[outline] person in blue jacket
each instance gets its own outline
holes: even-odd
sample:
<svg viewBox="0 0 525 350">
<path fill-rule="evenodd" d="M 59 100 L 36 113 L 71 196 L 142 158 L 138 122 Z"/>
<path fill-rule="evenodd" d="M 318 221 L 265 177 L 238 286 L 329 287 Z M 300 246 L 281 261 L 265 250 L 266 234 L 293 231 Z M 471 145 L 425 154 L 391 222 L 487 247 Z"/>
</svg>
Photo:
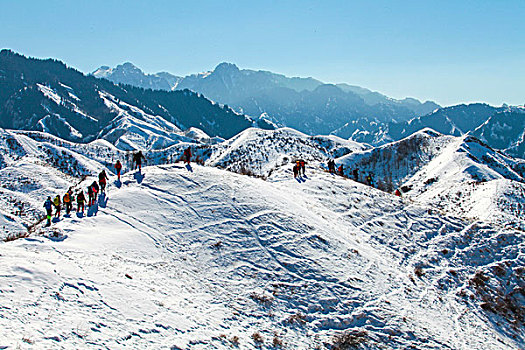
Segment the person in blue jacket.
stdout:
<svg viewBox="0 0 525 350">
<path fill-rule="evenodd" d="M 52 213 L 53 203 L 50 196 L 49 195 L 43 206 L 46 210 L 47 216 L 47 226 L 50 226 L 51 224 Z"/>
</svg>

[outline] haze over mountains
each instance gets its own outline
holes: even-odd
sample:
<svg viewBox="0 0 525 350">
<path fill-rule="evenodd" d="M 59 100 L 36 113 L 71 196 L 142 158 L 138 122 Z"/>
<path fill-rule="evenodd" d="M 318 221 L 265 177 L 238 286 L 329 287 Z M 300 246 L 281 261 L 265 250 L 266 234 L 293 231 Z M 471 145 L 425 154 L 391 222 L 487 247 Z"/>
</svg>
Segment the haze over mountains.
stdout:
<svg viewBox="0 0 525 350">
<path fill-rule="evenodd" d="M 146 74 L 129 62 L 113 68 L 101 67 L 91 74 L 97 77 L 105 78 L 116 83 L 124 83 L 147 88 L 171 90 L 188 89 L 201 93 L 212 100 L 228 105 L 240 112 L 253 116 L 258 116 L 266 112 L 277 125 L 291 127 L 310 134 L 327 134 L 339 127 L 349 120 L 365 117 L 374 120 L 385 121 L 407 120 L 416 115 L 423 115 L 437 109 L 438 105 L 429 101 L 422 103 L 415 99 L 395 100 L 376 92 L 359 87 L 346 84 L 325 84 L 312 78 L 292 78 L 266 71 L 242 70 L 232 63 L 221 63 L 212 71 L 181 77 L 177 77 L 166 73 Z"/>
<path fill-rule="evenodd" d="M 108 81 L 85 75 L 56 60 L 43 60 L 28 58 L 8 50 L 1 50 L 0 58 L 0 126 L 4 128 L 45 131 L 71 141 L 87 142 L 101 137 L 125 149 L 148 148 L 162 148 L 179 141 L 181 137 L 181 132 L 192 127 L 197 127 L 212 137 L 228 138 L 249 127 L 256 126 L 269 128 L 273 126 L 262 121 L 258 122 L 235 112 L 229 108 L 217 105 L 200 95 L 190 91 L 154 91 L 130 86 L 118 86 Z"/>
<path fill-rule="evenodd" d="M 344 84 L 325 84 L 312 78 L 292 78 L 270 72 L 241 69 L 230 63 L 221 63 L 212 71 L 182 77 L 178 77 L 165 72 L 154 74 L 146 74 L 129 62 L 113 68 L 103 67 L 93 72 L 94 76 L 108 79 L 116 83 L 124 83 L 146 88 L 166 90 L 189 89 L 200 93 L 214 101 L 228 105 L 240 112 L 253 116 L 263 116 L 279 126 L 287 126 L 312 135 L 321 134 L 332 134 L 345 138 L 377 145 L 400 139 L 426 127 L 430 127 L 442 133 L 457 136 L 472 133 L 495 148 L 503 150 L 514 156 L 525 157 L 524 133 L 525 121 L 523 108 L 495 107 L 480 103 L 447 107 L 443 108 L 431 101 L 422 102 L 411 98 L 396 100 L 361 87 Z M 513 130 L 505 133 L 494 133 L 494 130 Z"/>
</svg>

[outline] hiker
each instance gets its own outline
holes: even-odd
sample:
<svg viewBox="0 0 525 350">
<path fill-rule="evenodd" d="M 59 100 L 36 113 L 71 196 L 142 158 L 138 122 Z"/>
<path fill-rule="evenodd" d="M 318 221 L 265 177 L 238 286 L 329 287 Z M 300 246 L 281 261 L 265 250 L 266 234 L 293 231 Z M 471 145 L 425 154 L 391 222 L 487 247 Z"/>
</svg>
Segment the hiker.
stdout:
<svg viewBox="0 0 525 350">
<path fill-rule="evenodd" d="M 55 218 L 60 218 L 61 204 L 61 200 L 60 195 L 56 195 L 56 196 L 53 201 L 53 205 L 54 205 L 56 210 L 55 213 Z"/>
<path fill-rule="evenodd" d="M 106 182 L 107 184 L 106 180 L 109 180 L 105 171 L 106 170 L 102 170 L 100 174 L 99 173 L 99 178 L 100 190 L 101 192 L 105 192 Z"/>
<path fill-rule="evenodd" d="M 146 160 L 145 159 L 145 158 L 140 150 L 139 151 L 133 154 L 133 160 L 135 163 L 136 164 L 135 169 L 138 167 L 139 169 L 139 171 L 141 171 L 141 167 L 142 159 Z"/>
<path fill-rule="evenodd" d="M 394 194 L 397 196 L 401 197 L 401 193 L 399 189 L 396 189 Z"/>
<path fill-rule="evenodd" d="M 184 150 L 183 157 L 184 161 L 188 164 L 190 164 L 191 156 L 191 148 L 189 147 Z"/>
<path fill-rule="evenodd" d="M 330 159 L 327 164 L 328 164 L 328 169 L 330 173 L 334 174 L 335 172 L 335 161 L 332 159 Z"/>
<path fill-rule="evenodd" d="M 80 190 L 80 191 L 77 195 L 77 213 L 80 212 L 80 208 L 82 208 L 82 213 L 84 213 L 84 208 L 85 196 L 82 190 Z"/>
<path fill-rule="evenodd" d="M 88 186 L 87 190 L 88 196 L 88 204 L 86 205 L 91 206 L 93 201 L 94 201 L 93 198 L 93 190 L 92 186 Z"/>
<path fill-rule="evenodd" d="M 51 225 L 52 209 L 53 204 L 50 196 L 49 195 L 43 206 L 46 210 L 47 218 L 47 226 L 49 226 Z"/>
<path fill-rule="evenodd" d="M 63 202 L 65 207 L 66 213 L 66 215 L 69 215 L 72 208 L 72 200 L 70 191 L 69 190 L 64 194 L 63 198 Z"/>
<path fill-rule="evenodd" d="M 93 183 L 91 184 L 93 195 L 93 205 L 97 200 L 97 195 L 99 191 L 99 186 L 97 182 L 98 181 L 93 181 Z"/>
<path fill-rule="evenodd" d="M 338 173 L 340 176 L 344 176 L 344 168 L 342 164 L 341 164 L 338 169 Z"/>
<path fill-rule="evenodd" d="M 358 170 L 357 168 L 353 170 L 353 173 L 354 181 L 358 182 Z"/>
<path fill-rule="evenodd" d="M 367 174 L 366 181 L 367 185 L 373 187 L 372 182 L 372 177 L 370 173 L 368 176 Z"/>
<path fill-rule="evenodd" d="M 121 160 L 117 160 L 114 166 L 118 177 L 118 181 L 120 182 L 120 177 L 122 166 L 121 162 L 119 161 Z"/>
<path fill-rule="evenodd" d="M 301 159 L 300 161 L 299 159 L 300 168 L 300 172 L 302 172 L 302 176 L 305 176 L 305 166 L 306 162 L 305 161 Z"/>
<path fill-rule="evenodd" d="M 293 172 L 294 178 L 297 178 L 298 174 L 298 167 L 296 163 L 293 167 Z"/>
</svg>

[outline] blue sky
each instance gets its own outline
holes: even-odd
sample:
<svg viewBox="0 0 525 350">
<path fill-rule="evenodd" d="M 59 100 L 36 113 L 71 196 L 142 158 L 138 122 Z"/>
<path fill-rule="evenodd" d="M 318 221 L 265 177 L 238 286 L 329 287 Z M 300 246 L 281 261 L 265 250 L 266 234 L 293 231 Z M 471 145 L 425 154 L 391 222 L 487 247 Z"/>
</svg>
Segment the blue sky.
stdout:
<svg viewBox="0 0 525 350">
<path fill-rule="evenodd" d="M 102 65 L 114 66 L 129 60 L 147 72 L 167 71 L 179 75 L 209 70 L 224 61 L 235 63 L 241 68 L 262 69 L 293 76 L 310 76 L 326 82 L 344 82 L 369 88 L 396 98 L 410 96 L 424 100 L 431 99 L 443 105 L 479 101 L 495 104 L 525 104 L 525 0 L 355 1 L 188 1 L 66 1 L 36 1 L 0 0 L 0 47 L 8 48 L 33 57 L 57 58 L 84 72 L 90 72 Z"/>
</svg>

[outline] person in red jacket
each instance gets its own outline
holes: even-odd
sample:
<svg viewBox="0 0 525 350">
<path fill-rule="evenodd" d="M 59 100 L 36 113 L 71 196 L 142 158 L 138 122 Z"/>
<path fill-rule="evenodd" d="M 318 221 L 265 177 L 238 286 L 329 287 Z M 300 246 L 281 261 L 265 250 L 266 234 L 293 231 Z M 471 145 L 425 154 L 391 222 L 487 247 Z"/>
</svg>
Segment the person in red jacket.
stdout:
<svg viewBox="0 0 525 350">
<path fill-rule="evenodd" d="M 191 156 L 191 150 L 189 146 L 186 150 L 185 148 L 184 155 L 184 161 L 188 164 L 190 164 Z"/>
<path fill-rule="evenodd" d="M 82 209 L 82 213 L 84 213 L 84 203 L 86 199 L 82 190 L 78 193 L 77 198 L 77 213 L 80 212 L 81 207 Z"/>
<path fill-rule="evenodd" d="M 120 177 L 122 166 L 122 165 L 120 161 L 121 160 L 117 160 L 114 166 L 115 167 L 118 178 L 119 183 L 120 181 Z"/>
<path fill-rule="evenodd" d="M 299 171 L 300 175 L 302 172 L 302 176 L 305 176 L 305 166 L 306 162 L 305 161 L 301 159 L 300 161 L 299 159 L 299 163 L 300 167 Z"/>
<path fill-rule="evenodd" d="M 99 172 L 99 180 L 100 190 L 101 192 L 105 192 L 105 188 L 106 186 L 107 180 L 109 180 L 105 171 L 106 170 L 102 170 L 100 174 Z"/>
</svg>

